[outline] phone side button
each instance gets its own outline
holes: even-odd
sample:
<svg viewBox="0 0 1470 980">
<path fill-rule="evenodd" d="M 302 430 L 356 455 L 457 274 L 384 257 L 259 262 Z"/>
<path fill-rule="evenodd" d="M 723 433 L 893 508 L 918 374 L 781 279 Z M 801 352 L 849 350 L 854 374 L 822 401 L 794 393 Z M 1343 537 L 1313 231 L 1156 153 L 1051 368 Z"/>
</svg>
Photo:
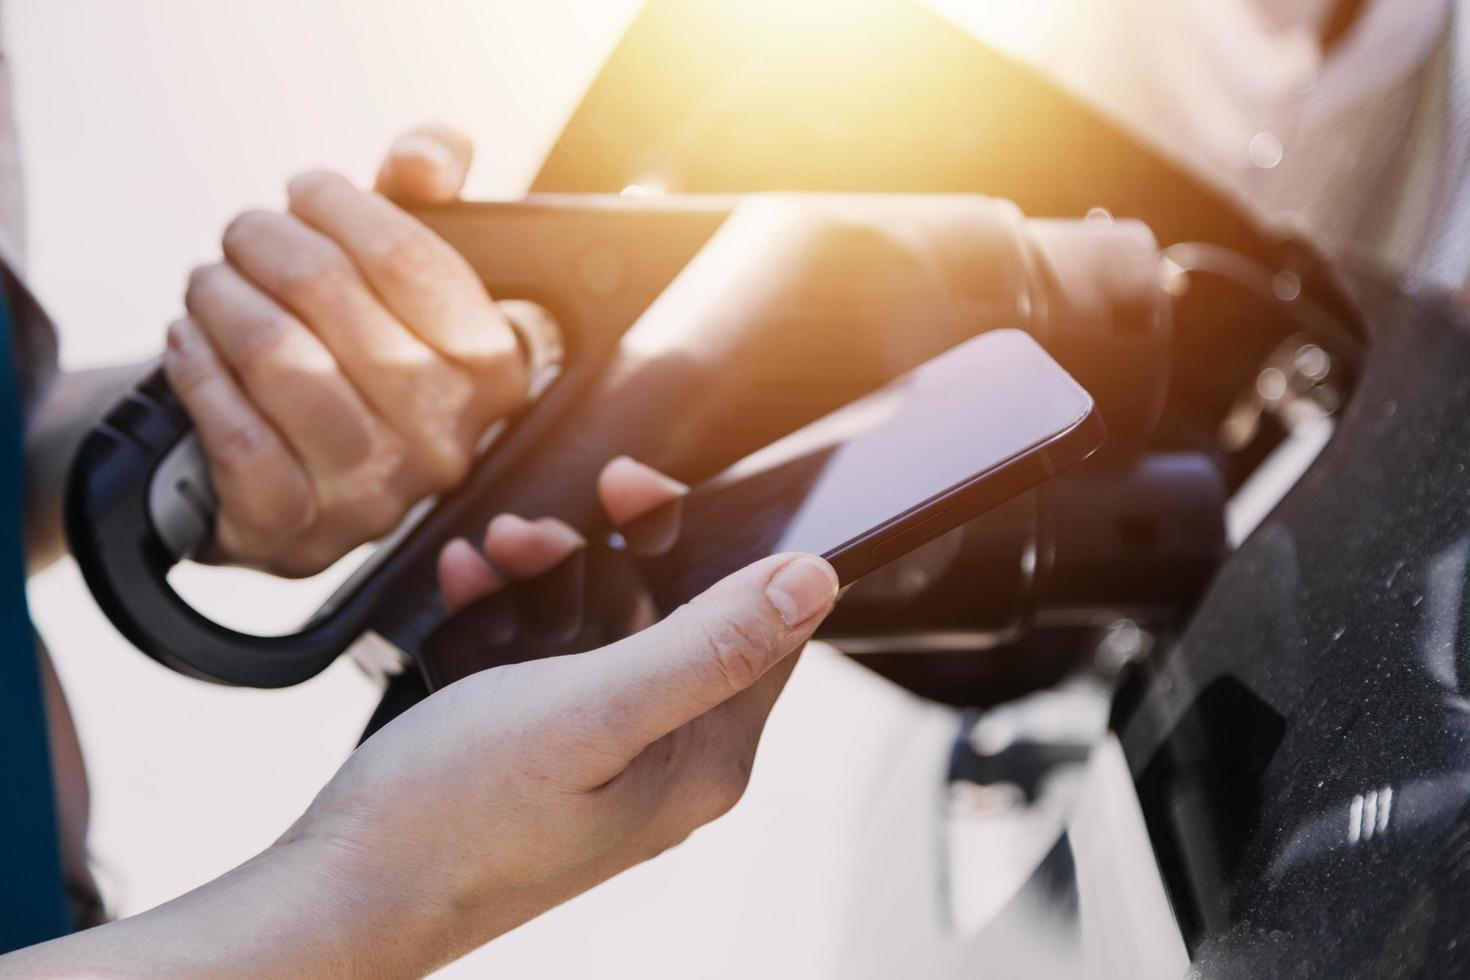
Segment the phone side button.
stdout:
<svg viewBox="0 0 1470 980">
<path fill-rule="evenodd" d="M 947 511 L 941 509 L 933 511 L 911 524 L 876 542 L 869 547 L 869 554 L 872 558 L 881 559 L 905 552 L 937 534 L 949 516 Z"/>
</svg>

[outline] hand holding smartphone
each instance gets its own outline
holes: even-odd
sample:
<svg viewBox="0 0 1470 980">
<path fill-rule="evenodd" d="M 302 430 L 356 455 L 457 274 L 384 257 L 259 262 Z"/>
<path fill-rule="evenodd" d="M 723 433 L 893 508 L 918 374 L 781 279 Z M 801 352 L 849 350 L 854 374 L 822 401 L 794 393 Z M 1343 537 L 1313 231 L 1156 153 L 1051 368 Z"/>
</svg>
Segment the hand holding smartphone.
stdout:
<svg viewBox="0 0 1470 980">
<path fill-rule="evenodd" d="M 997 330 L 972 338 L 886 385 L 736 463 L 693 489 L 682 499 L 601 540 L 541 581 L 504 590 L 452 619 L 425 645 L 422 665 L 432 688 L 489 666 L 588 649 L 619 639 L 672 610 L 736 569 L 775 552 L 802 551 L 826 557 L 846 585 L 1078 463 L 1100 447 L 1106 432 L 1091 397 L 1029 335 L 1017 330 Z"/>
</svg>

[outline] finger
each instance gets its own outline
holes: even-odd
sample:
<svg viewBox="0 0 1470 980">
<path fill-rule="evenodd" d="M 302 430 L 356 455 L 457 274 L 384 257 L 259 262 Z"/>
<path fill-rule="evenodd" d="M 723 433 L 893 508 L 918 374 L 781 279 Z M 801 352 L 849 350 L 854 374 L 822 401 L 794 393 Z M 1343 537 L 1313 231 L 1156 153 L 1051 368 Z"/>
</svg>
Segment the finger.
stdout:
<svg viewBox="0 0 1470 980">
<path fill-rule="evenodd" d="M 565 523 L 550 517 L 531 522 L 513 515 L 498 515 L 486 530 L 485 553 L 507 579 L 518 584 L 511 596 L 517 622 L 529 648 L 533 638 L 571 640 L 581 629 L 585 583 L 585 540 Z"/>
<path fill-rule="evenodd" d="M 731 575 L 653 627 L 585 658 L 598 701 L 606 708 L 598 716 L 599 732 L 625 763 L 661 737 L 754 686 L 770 669 L 800 647 L 832 607 L 839 586 L 829 564 L 816 556 L 785 554 L 761 560 Z"/>
<path fill-rule="evenodd" d="M 244 561 L 263 550 L 261 537 L 303 533 L 315 520 L 315 503 L 308 475 L 267 420 L 258 413 L 196 323 L 186 318 L 171 324 L 163 365 L 168 381 L 189 415 L 209 465 L 213 485 L 221 504 L 217 543 L 230 556 Z"/>
<path fill-rule="evenodd" d="M 513 330 L 486 293 L 480 280 L 463 257 L 416 219 L 380 195 L 362 191 L 338 174 L 316 170 L 293 179 L 287 187 L 291 212 L 338 243 L 346 251 L 384 302 L 407 326 L 444 355 L 473 369 L 502 401 L 501 412 L 508 412 L 525 398 L 527 376 Z"/>
<path fill-rule="evenodd" d="M 463 478 L 478 438 L 493 419 L 476 379 L 448 362 L 403 325 L 369 288 L 345 252 L 333 241 L 293 216 L 266 211 L 246 211 L 231 222 L 223 235 L 223 249 L 231 265 L 313 329 L 363 397 L 411 445 L 434 489 L 447 489 Z"/>
<path fill-rule="evenodd" d="M 467 136 L 443 124 L 429 124 L 408 131 L 394 140 L 378 172 L 375 189 L 388 198 L 427 202 L 442 202 L 454 199 L 461 191 L 472 160 L 472 143 Z"/>
<path fill-rule="evenodd" d="M 599 497 L 606 513 L 615 526 L 625 525 L 686 494 L 689 487 L 627 456 L 618 456 L 606 464 L 599 474 L 597 484 Z"/>
<path fill-rule="evenodd" d="M 505 584 L 494 568 L 467 539 L 458 538 L 451 541 L 441 550 L 437 565 L 437 575 L 444 604 L 447 612 L 452 615 L 479 599 L 500 589 Z"/>
<path fill-rule="evenodd" d="M 543 518 L 532 522 L 512 514 L 501 514 L 492 520 L 486 532 L 484 546 L 486 555 L 496 568 L 513 580 L 534 578 L 547 572 L 586 544 L 585 539 L 565 523 L 553 518 Z"/>
<path fill-rule="evenodd" d="M 191 274 L 184 301 L 194 320 L 239 379 L 250 400 L 275 427 L 308 470 L 322 477 L 348 473 L 378 456 L 391 431 L 355 390 L 321 340 L 298 320 L 227 264 L 217 264 L 200 268 Z"/>
<path fill-rule="evenodd" d="M 622 545 L 631 555 L 647 558 L 666 554 L 677 542 L 682 531 L 683 517 L 682 500 L 688 489 L 685 485 L 627 457 L 618 457 L 605 466 L 599 475 L 599 495 L 622 540 Z"/>
</svg>

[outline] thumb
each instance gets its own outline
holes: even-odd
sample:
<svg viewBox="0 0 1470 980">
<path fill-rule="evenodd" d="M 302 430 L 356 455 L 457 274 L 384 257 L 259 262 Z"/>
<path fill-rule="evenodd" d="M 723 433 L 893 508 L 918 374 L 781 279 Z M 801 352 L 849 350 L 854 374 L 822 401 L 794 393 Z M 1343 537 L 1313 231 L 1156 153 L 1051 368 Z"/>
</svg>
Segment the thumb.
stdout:
<svg viewBox="0 0 1470 980">
<path fill-rule="evenodd" d="M 453 200 L 461 191 L 472 159 L 473 143 L 463 134 L 443 124 L 430 124 L 410 130 L 394 140 L 378 172 L 375 187 L 379 193 L 399 201 L 432 203 Z"/>
<path fill-rule="evenodd" d="M 596 714 L 599 733 L 616 756 L 629 760 L 660 738 L 754 685 L 767 671 L 802 646 L 831 609 L 838 594 L 838 577 L 827 562 L 812 555 L 784 554 L 765 559 L 733 573 L 653 627 L 585 657 L 596 676 L 587 680 L 604 705 Z"/>
</svg>

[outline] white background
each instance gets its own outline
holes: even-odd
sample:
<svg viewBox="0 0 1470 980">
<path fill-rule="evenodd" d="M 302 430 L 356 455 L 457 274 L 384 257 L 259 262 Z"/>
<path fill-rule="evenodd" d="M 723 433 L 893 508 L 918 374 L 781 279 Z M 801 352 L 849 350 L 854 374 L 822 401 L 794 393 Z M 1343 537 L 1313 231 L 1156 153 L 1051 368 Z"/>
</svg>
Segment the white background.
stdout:
<svg viewBox="0 0 1470 980">
<path fill-rule="evenodd" d="M 216 255 L 219 229 L 243 206 L 279 204 L 285 178 L 309 165 L 330 165 L 365 180 L 394 130 L 424 119 L 452 120 L 476 136 L 480 154 L 469 190 L 474 196 L 513 196 L 523 191 L 566 115 L 637 5 L 631 0 L 435 0 L 256 0 L 246 4 L 188 0 L 5 0 L 6 44 L 15 66 L 31 211 L 31 278 L 61 325 L 66 364 L 77 368 L 154 355 L 165 323 L 177 313 L 186 269 Z M 474 976 L 801 977 L 837 975 L 845 908 L 875 883 L 855 874 L 871 811 L 899 757 L 916 755 L 924 771 L 913 809 L 937 806 L 943 757 L 920 746 L 942 747 L 947 716 L 916 703 L 829 652 L 810 652 L 772 721 L 747 799 L 731 816 L 660 859 L 503 938 L 448 972 Z M 31 601 L 73 703 L 93 784 L 93 844 L 111 903 L 122 914 L 144 909 L 223 871 L 267 844 L 296 816 L 350 748 L 374 702 L 375 691 L 345 662 L 295 690 L 267 693 L 214 688 L 175 676 L 128 648 L 106 624 L 67 561 L 32 582 Z M 311 593 L 270 587 L 238 573 L 214 573 L 195 582 L 211 602 L 273 626 L 310 607 Z"/>
</svg>

